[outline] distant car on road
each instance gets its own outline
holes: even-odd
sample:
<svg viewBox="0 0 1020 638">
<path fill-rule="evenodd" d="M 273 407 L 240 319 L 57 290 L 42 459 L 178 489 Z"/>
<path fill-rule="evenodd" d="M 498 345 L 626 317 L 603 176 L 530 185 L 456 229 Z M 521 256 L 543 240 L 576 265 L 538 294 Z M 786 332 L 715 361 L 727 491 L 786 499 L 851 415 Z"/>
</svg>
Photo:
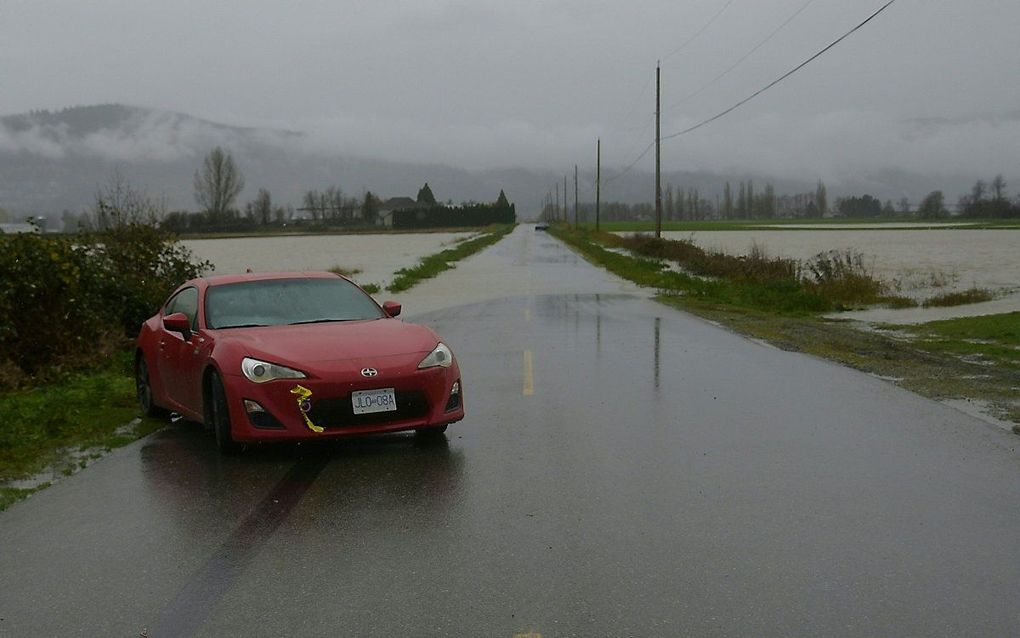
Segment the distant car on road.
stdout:
<svg viewBox="0 0 1020 638">
<path fill-rule="evenodd" d="M 548 230 L 549 226 L 550 225 L 546 222 L 538 222 L 540 223 L 536 223 L 534 229 L 537 231 L 544 231 Z"/>
<path fill-rule="evenodd" d="M 174 291 L 158 313 L 144 323 L 138 336 L 135 363 L 137 399 L 144 414 L 151 415 L 173 411 L 213 429 L 219 449 L 228 452 L 244 442 L 298 440 L 409 430 L 436 435 L 464 417 L 463 392 L 458 363 L 449 347 L 431 329 L 397 319 L 402 306 L 389 300 L 380 307 L 363 289 L 344 277 L 329 272 L 228 275 L 189 280 Z"/>
</svg>

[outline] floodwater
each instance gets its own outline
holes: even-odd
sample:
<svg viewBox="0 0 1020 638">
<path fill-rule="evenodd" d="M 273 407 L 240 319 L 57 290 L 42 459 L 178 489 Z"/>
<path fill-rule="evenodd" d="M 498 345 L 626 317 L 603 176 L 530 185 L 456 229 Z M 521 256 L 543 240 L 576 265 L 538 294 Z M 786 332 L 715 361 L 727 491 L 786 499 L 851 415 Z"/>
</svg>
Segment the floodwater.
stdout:
<svg viewBox="0 0 1020 638">
<path fill-rule="evenodd" d="M 322 235 L 282 236 L 186 240 L 181 242 L 199 258 L 211 261 L 215 268 L 212 274 L 227 274 L 244 272 L 249 267 L 256 271 L 283 271 L 324 270 L 339 266 L 349 271 L 358 270 L 351 278 L 363 285 L 374 283 L 384 287 L 391 282 L 395 271 L 416 265 L 421 258 L 453 246 L 457 241 L 471 237 L 474 233 L 446 233 Z"/>
<path fill-rule="evenodd" d="M 1020 287 L 1020 233 L 1012 230 L 961 229 L 957 230 L 871 230 L 849 229 L 836 232 L 825 230 L 797 230 L 785 231 L 764 229 L 751 231 L 711 231 L 662 233 L 669 239 L 692 238 L 699 246 L 732 254 L 746 254 L 753 244 L 764 249 L 769 255 L 808 260 L 819 253 L 831 250 L 860 252 L 865 264 L 875 276 L 892 285 L 902 294 L 921 299 L 948 292 L 963 290 L 973 287 L 986 288 L 1005 294 Z"/>
</svg>

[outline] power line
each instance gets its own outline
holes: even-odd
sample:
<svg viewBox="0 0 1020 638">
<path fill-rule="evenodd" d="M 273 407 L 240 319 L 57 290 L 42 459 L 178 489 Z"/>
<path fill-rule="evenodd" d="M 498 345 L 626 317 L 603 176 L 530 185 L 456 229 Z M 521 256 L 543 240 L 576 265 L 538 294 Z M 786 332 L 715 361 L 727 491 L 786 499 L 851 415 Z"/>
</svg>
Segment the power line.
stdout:
<svg viewBox="0 0 1020 638">
<path fill-rule="evenodd" d="M 631 171 L 637 163 L 647 155 L 650 150 L 655 146 L 655 141 L 648 143 L 648 145 L 637 158 L 630 163 L 623 171 L 611 177 L 604 179 L 603 182 L 607 184 L 612 182 L 622 177 Z"/>
<path fill-rule="evenodd" d="M 679 53 L 705 33 L 735 0 L 727 0 L 717 12 L 696 32 L 678 47 L 667 54 L 663 59 L 667 59 Z M 649 75 L 642 87 L 636 94 L 623 120 L 624 122 L 629 121 L 639 103 L 643 99 L 655 76 Z M 628 171 L 647 154 L 649 149 L 645 149 L 635 161 L 622 173 L 616 177 L 620 177 Z M 652 122 L 648 120 L 634 139 L 639 140 L 646 133 Z M 626 129 L 621 127 L 613 130 L 624 132 L 631 132 L 637 129 Z"/>
<path fill-rule="evenodd" d="M 731 66 L 707 83 L 689 95 L 666 108 L 670 109 L 674 108 L 689 101 L 699 95 L 722 79 L 738 67 L 759 49 L 770 41 L 783 29 L 806 9 L 815 0 L 807 0 L 800 8 L 766 37 Z"/>
<path fill-rule="evenodd" d="M 722 14 L 728 7 L 732 4 L 733 0 L 728 0 L 717 13 L 712 16 L 705 25 L 678 47 L 663 57 L 662 60 L 666 60 L 670 58 L 683 50 L 703 34 Z"/>
<path fill-rule="evenodd" d="M 892 5 L 897 0 L 890 0 L 865 20 L 811 57 L 769 84 L 727 109 L 693 126 L 678 132 L 663 137 L 662 140 L 671 139 L 685 135 L 701 128 L 729 114 L 780 83 L 800 70 L 833 48 L 848 37 L 865 26 Z"/>
</svg>

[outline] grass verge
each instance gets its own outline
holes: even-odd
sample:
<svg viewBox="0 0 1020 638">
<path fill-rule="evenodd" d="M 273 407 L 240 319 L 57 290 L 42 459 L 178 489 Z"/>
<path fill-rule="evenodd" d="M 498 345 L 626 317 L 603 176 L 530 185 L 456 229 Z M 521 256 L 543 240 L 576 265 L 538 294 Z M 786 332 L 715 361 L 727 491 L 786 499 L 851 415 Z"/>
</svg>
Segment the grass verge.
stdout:
<svg viewBox="0 0 1020 638">
<path fill-rule="evenodd" d="M 130 351 L 121 351 L 102 369 L 86 373 L 69 374 L 42 387 L 11 392 L 0 396 L 0 510 L 46 485 L 35 486 L 24 489 L 3 484 L 10 481 L 28 478 L 50 468 L 57 475 L 69 475 L 100 456 L 101 452 L 125 445 L 165 425 L 160 421 L 144 419 L 135 427 L 126 427 L 138 414 L 136 403 Z"/>
<path fill-rule="evenodd" d="M 514 229 L 514 225 L 500 225 L 488 228 L 482 236 L 465 241 L 459 242 L 456 246 L 425 257 L 414 267 L 401 269 L 394 273 L 395 277 L 387 289 L 391 292 L 401 292 L 409 289 L 424 279 L 432 278 L 445 271 L 454 268 L 456 262 L 472 255 L 497 242 Z"/>
<path fill-rule="evenodd" d="M 1020 386 L 1020 313 L 964 318 L 910 326 L 884 326 L 877 330 L 862 330 L 860 325 L 823 318 L 816 297 L 803 297 L 795 289 L 779 290 L 753 282 L 697 278 L 664 269 L 660 261 L 617 252 L 599 244 L 588 232 L 570 232 L 562 227 L 549 230 L 588 260 L 639 285 L 656 288 L 661 302 L 709 319 L 735 331 L 768 342 L 784 350 L 803 352 L 828 359 L 892 381 L 905 388 L 935 400 L 962 399 L 983 402 L 990 416 L 1017 424 L 1013 429 L 1020 434 L 1020 400 L 1016 391 Z"/>
</svg>

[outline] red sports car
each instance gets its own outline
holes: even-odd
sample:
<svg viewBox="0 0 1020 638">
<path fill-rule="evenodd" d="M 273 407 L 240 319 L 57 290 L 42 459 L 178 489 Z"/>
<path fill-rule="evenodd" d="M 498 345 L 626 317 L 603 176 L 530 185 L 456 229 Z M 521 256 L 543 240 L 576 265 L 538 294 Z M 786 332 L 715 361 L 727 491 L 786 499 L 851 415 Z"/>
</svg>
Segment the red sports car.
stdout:
<svg viewBox="0 0 1020 638">
<path fill-rule="evenodd" d="M 243 442 L 315 439 L 406 430 L 436 435 L 464 417 L 463 392 L 459 367 L 452 352 L 431 329 L 397 319 L 402 306 L 394 301 L 379 306 L 365 291 L 346 278 L 325 271 L 214 276 L 188 281 L 175 290 L 158 313 L 143 324 L 137 342 L 135 365 L 137 396 L 143 413 L 153 415 L 169 410 L 205 424 L 215 432 L 218 447 L 227 452 Z"/>
</svg>

